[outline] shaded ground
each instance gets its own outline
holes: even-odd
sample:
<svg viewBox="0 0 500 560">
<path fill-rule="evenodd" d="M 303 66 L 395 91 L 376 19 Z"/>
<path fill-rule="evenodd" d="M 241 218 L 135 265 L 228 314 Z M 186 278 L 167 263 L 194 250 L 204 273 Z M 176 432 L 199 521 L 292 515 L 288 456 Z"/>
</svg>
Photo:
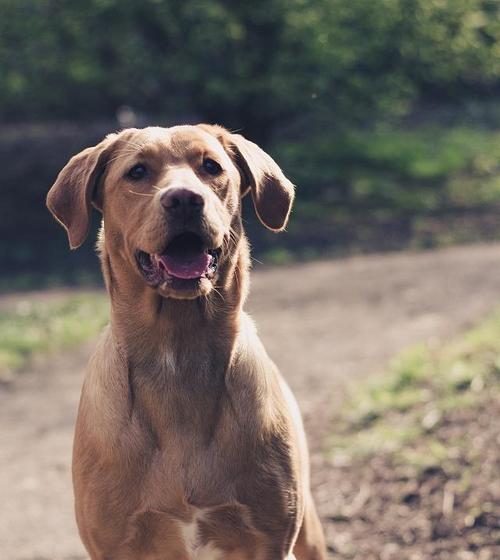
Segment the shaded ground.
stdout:
<svg viewBox="0 0 500 560">
<path fill-rule="evenodd" d="M 314 486 L 320 509 L 326 519 L 331 514 L 332 496 L 341 495 L 338 473 L 320 452 L 324 437 L 330 428 L 329 422 L 340 402 L 345 384 L 379 370 L 391 356 L 404 347 L 417 341 L 446 337 L 472 324 L 500 303 L 500 245 L 478 245 L 426 253 L 408 253 L 363 257 L 254 272 L 251 301 L 248 306 L 256 320 L 265 345 L 290 382 L 303 409 L 313 451 Z M 74 560 L 85 558 L 73 521 L 70 470 L 71 441 L 83 366 L 92 345 L 35 365 L 17 381 L 0 391 L 0 557 L 9 560 Z M 329 544 L 334 545 L 333 522 L 326 522 Z M 384 559 L 383 552 L 374 550 L 372 557 Z"/>
<path fill-rule="evenodd" d="M 351 464 L 332 468 L 328 480 L 335 493 L 330 493 L 322 505 L 331 544 L 338 560 L 497 560 L 500 556 L 500 482 L 497 475 L 500 471 L 499 437 L 500 431 L 500 404 L 496 399 L 484 399 L 478 406 L 445 412 L 433 434 L 434 443 L 449 450 L 440 462 L 421 469 L 407 463 L 402 463 L 387 454 L 376 454 L 367 461 L 355 461 Z M 425 434 L 411 442 L 415 449 L 428 447 Z"/>
<path fill-rule="evenodd" d="M 321 469 L 316 476 L 324 476 L 323 488 L 336 488 L 335 492 L 320 492 L 323 514 L 337 560 L 496 560 L 500 557 L 500 320 L 500 309 L 477 326 L 444 342 L 413 345 L 393 358 L 382 375 L 376 375 L 351 390 L 335 419 L 325 447 L 331 469 Z"/>
</svg>

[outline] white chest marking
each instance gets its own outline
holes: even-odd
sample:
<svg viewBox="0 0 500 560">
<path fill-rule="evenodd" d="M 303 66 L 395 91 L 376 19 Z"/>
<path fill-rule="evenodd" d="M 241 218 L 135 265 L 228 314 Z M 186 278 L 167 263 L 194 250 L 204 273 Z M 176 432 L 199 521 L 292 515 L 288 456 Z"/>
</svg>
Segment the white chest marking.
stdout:
<svg viewBox="0 0 500 560">
<path fill-rule="evenodd" d="M 198 529 L 198 521 L 204 517 L 204 510 L 197 510 L 192 519 L 189 523 L 180 523 L 180 529 L 186 550 L 191 560 L 223 560 L 223 551 L 215 547 L 210 543 L 203 545 L 200 542 L 200 537 Z"/>
</svg>

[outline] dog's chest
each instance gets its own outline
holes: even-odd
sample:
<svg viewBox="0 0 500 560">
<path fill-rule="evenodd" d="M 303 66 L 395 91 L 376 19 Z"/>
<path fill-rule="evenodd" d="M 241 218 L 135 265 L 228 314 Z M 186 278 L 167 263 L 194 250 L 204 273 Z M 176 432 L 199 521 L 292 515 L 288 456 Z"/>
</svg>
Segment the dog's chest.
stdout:
<svg viewBox="0 0 500 560">
<path fill-rule="evenodd" d="M 139 512 L 132 514 L 132 533 L 137 535 L 137 542 L 150 544 L 146 545 L 151 551 L 168 550 L 172 542 L 165 536 L 174 534 L 184 555 L 179 556 L 178 560 L 219 560 L 230 558 L 244 560 L 252 558 L 259 533 L 253 525 L 254 512 L 247 506 L 238 502 L 235 479 L 242 480 L 227 465 L 219 449 L 205 448 L 204 450 L 190 442 L 175 438 L 170 445 L 154 454 L 141 482 Z"/>
<path fill-rule="evenodd" d="M 183 521 L 179 522 L 179 526 L 183 545 L 189 558 L 193 560 L 218 560 L 224 558 L 224 551 L 211 542 L 204 542 L 200 529 L 200 521 L 203 522 L 210 510 L 196 509 L 193 513 L 193 518 L 189 521 Z"/>
<path fill-rule="evenodd" d="M 132 531 L 135 535 L 129 543 L 130 547 L 127 552 L 141 551 L 137 557 L 158 560 L 174 557 L 178 560 L 250 560 L 254 558 L 259 542 L 259 533 L 254 529 L 246 508 L 239 503 L 233 503 L 204 508 L 189 507 L 189 510 L 173 512 L 147 511 L 135 515 Z"/>
<path fill-rule="evenodd" d="M 198 399 L 191 399 L 200 388 L 192 387 L 190 393 L 178 384 L 160 395 L 153 393 L 145 383 L 135 393 L 137 409 L 142 413 L 133 417 L 134 453 L 131 457 L 128 446 L 128 464 L 142 475 L 130 477 L 141 482 L 136 486 L 138 500 L 128 524 L 139 548 L 146 547 L 156 560 L 155 551 L 170 551 L 171 543 L 176 542 L 183 553 L 177 556 L 179 560 L 253 559 L 263 537 L 255 525 L 261 503 L 264 498 L 279 508 L 284 501 L 279 496 L 281 467 L 273 450 L 262 443 L 249 445 L 249 435 L 253 430 L 248 427 L 241 407 L 235 411 L 222 399 L 209 393 L 210 387 L 206 387 Z M 261 477 L 261 470 L 276 475 L 275 483 Z M 245 488 L 255 488 L 250 497 Z M 193 409 L 193 400 L 201 405 Z M 120 461 L 122 471 L 125 462 Z M 169 535 L 175 535 L 173 542 Z M 262 496 L 257 500 L 253 495 Z"/>
</svg>

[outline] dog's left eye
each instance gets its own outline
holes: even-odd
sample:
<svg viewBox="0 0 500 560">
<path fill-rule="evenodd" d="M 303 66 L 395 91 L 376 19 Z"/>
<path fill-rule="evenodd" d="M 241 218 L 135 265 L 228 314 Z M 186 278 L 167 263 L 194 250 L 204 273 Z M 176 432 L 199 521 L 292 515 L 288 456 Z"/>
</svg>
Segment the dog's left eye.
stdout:
<svg viewBox="0 0 500 560">
<path fill-rule="evenodd" d="M 222 168 L 219 163 L 218 163 L 212 159 L 208 158 L 205 158 L 202 164 L 204 171 L 211 175 L 218 175 L 222 170 Z"/>
<path fill-rule="evenodd" d="M 147 175 L 147 169 L 145 165 L 141 164 L 138 164 L 134 166 L 127 172 L 127 177 L 128 177 L 134 180 L 139 180 L 143 178 Z"/>
</svg>

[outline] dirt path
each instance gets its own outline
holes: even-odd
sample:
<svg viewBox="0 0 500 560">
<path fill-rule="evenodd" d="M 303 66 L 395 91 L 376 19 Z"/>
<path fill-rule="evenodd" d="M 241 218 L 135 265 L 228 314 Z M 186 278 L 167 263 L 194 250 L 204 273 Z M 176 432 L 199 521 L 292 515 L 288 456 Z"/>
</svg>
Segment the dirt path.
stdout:
<svg viewBox="0 0 500 560">
<path fill-rule="evenodd" d="M 345 383 L 378 371 L 394 353 L 413 342 L 448 336 L 470 325 L 500 304 L 500 245 L 478 245 L 427 253 L 410 253 L 362 257 L 254 272 L 251 300 L 248 307 L 255 318 L 265 345 L 290 382 L 303 409 L 314 453 L 314 482 L 321 508 L 321 495 L 333 490 L 328 489 L 328 471 L 319 452 L 321 439 L 328 424 L 329 411 L 338 405 Z M 0 559 L 5 560 L 78 560 L 86 558 L 78 538 L 73 518 L 70 478 L 71 438 L 81 380 L 82 369 L 92 345 L 36 365 L 11 386 L 0 391 Z"/>
</svg>

